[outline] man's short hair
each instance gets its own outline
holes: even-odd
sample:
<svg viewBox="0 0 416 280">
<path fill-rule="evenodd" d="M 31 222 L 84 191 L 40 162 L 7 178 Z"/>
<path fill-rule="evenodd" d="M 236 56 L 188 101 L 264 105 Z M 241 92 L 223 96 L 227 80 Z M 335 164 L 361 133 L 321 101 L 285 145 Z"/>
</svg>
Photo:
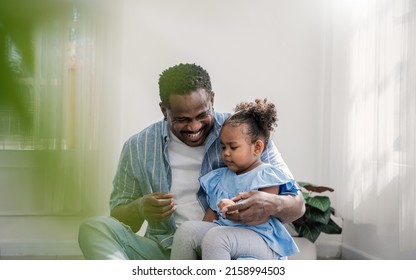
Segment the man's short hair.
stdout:
<svg viewBox="0 0 416 280">
<path fill-rule="evenodd" d="M 210 94 L 212 93 L 212 89 L 211 84 L 210 77 L 207 71 L 200 66 L 193 64 L 182 64 L 182 63 L 171 67 L 163 71 L 159 79 L 159 93 L 160 99 L 165 106 L 170 107 L 169 98 L 171 94 L 185 95 L 190 93 L 201 88 L 206 90 Z"/>
</svg>

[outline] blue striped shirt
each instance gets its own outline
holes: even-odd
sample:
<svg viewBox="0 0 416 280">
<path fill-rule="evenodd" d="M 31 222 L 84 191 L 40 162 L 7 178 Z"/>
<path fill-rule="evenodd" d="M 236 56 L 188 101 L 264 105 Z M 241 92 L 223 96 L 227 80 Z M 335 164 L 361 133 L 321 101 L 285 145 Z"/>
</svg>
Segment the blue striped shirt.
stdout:
<svg viewBox="0 0 416 280">
<path fill-rule="evenodd" d="M 169 127 L 167 121 L 162 120 L 151 125 L 140 132 L 132 136 L 124 143 L 115 177 L 113 181 L 113 189 L 110 199 L 110 208 L 130 203 L 140 197 L 153 192 L 169 192 L 171 187 L 172 177 L 168 154 L 169 132 Z M 222 148 L 219 137 L 220 130 L 223 123 L 230 114 L 214 112 L 214 125 L 204 144 L 204 156 L 200 172 L 200 176 L 204 175 L 212 170 L 225 166 L 222 160 L 221 155 Z M 158 242 L 162 247 L 167 248 L 171 246 L 173 235 L 176 229 L 174 214 L 170 218 L 162 222 L 149 223 L 146 231 L 145 236 Z M 269 141 L 269 144 L 262 155 L 262 161 L 277 166 L 289 177 L 293 179 L 293 177 L 272 141 Z M 201 187 L 197 195 L 197 198 L 205 210 L 208 206 L 205 193 Z M 296 194 L 298 190 L 291 190 L 281 189 L 280 194 Z"/>
</svg>

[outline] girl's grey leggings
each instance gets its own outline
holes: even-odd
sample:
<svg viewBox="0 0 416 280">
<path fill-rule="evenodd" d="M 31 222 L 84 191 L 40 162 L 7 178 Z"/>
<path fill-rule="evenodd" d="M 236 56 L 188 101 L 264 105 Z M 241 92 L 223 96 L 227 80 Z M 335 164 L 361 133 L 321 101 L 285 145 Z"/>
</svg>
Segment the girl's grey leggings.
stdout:
<svg viewBox="0 0 416 280">
<path fill-rule="evenodd" d="M 264 260 L 271 260 L 280 259 L 280 256 L 271 250 L 263 238 L 254 231 L 246 228 L 227 226 L 220 226 L 212 222 L 196 221 L 186 221 L 177 230 L 174 237 L 171 254 L 171 259 L 182 260 L 197 260 L 195 259 L 212 260 L 246 259 L 248 258 Z"/>
</svg>

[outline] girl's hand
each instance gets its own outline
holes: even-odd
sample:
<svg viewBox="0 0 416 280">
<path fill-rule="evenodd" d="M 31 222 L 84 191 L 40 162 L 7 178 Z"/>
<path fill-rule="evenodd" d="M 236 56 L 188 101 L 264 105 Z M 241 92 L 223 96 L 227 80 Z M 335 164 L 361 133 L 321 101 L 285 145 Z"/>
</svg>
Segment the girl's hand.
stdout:
<svg viewBox="0 0 416 280">
<path fill-rule="evenodd" d="M 228 211 L 228 206 L 234 205 L 236 203 L 233 200 L 229 199 L 222 199 L 218 204 L 218 206 L 221 211 L 221 213 L 222 217 L 226 218 L 226 214 L 234 214 L 238 212 L 238 210 L 232 211 Z"/>
</svg>

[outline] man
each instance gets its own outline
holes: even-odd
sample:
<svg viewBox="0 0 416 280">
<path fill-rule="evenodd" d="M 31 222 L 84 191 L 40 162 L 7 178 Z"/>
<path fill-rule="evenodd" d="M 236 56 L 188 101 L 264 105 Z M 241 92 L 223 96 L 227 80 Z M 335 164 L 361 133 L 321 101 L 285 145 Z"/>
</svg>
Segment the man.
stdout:
<svg viewBox="0 0 416 280">
<path fill-rule="evenodd" d="M 222 124 L 229 115 L 215 112 L 213 108 L 214 98 L 210 78 L 206 70 L 196 64 L 179 64 L 164 70 L 159 79 L 160 108 L 164 119 L 146 128 L 126 141 L 123 147 L 117 171 L 113 183 L 114 187 L 110 199 L 111 217 L 97 217 L 87 220 L 80 226 L 79 237 L 80 247 L 86 259 L 169 259 L 173 236 L 178 225 L 187 220 L 202 220 L 207 206 L 205 195 L 199 184 L 198 178 L 214 169 L 225 166 L 221 158 L 221 146 L 219 138 L 219 132 Z M 276 195 L 255 191 L 239 194 L 241 201 L 228 209 L 231 214 L 227 214 L 227 218 L 236 222 L 251 224 L 259 224 L 265 221 L 270 215 L 274 215 L 283 222 L 292 222 L 305 212 L 303 196 L 295 192 Z M 288 176 L 293 177 L 271 140 L 262 155 L 262 161 L 271 163 L 282 169 Z M 146 220 L 148 225 L 144 237 L 136 234 Z"/>
</svg>

